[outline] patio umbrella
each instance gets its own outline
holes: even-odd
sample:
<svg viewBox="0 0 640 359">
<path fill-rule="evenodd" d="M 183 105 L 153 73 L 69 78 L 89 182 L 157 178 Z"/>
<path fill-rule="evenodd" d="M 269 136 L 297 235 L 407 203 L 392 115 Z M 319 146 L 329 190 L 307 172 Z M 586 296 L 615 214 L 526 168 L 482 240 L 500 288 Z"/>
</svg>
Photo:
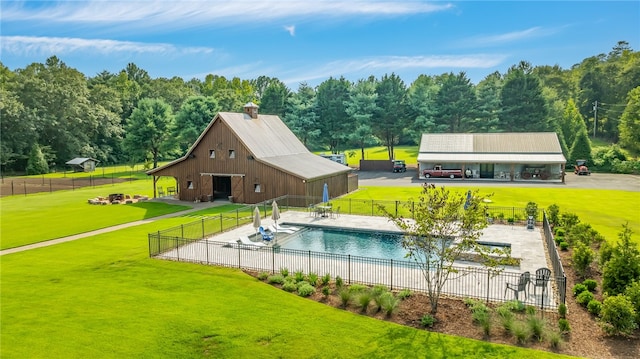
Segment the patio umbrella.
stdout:
<svg viewBox="0 0 640 359">
<path fill-rule="evenodd" d="M 464 209 L 466 210 L 470 207 L 471 203 L 471 199 L 472 197 L 471 192 L 469 189 L 466 196 L 466 200 L 464 205 Z"/>
<path fill-rule="evenodd" d="M 277 243 L 277 230 L 278 232 L 277 225 L 277 221 L 280 217 L 279 209 L 276 201 L 273 201 L 272 206 L 272 214 L 271 218 L 274 220 L 275 224 L 276 233 L 274 234 L 275 238 L 275 242 Z"/>
<path fill-rule="evenodd" d="M 256 235 L 257 237 L 258 229 L 261 225 L 261 216 L 258 207 L 256 207 L 254 208 L 253 217 L 253 225 L 256 231 Z"/>
<path fill-rule="evenodd" d="M 322 200 L 323 203 L 327 203 L 329 200 L 329 194 L 328 187 L 327 183 L 324 183 L 323 191 Z"/>
</svg>

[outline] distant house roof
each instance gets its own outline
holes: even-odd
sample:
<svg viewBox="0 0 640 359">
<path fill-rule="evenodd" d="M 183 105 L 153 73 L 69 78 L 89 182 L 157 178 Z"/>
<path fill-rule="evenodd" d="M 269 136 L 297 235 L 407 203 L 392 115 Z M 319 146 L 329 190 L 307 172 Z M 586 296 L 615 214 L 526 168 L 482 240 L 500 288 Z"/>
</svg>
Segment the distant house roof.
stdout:
<svg viewBox="0 0 640 359">
<path fill-rule="evenodd" d="M 533 164 L 546 163 L 566 163 L 557 135 L 553 132 L 544 132 L 540 133 L 491 133 L 423 134 L 420 145 L 418 158 L 418 162 L 439 162 L 460 163 L 464 162 L 487 163 L 529 163 Z"/>
<path fill-rule="evenodd" d="M 91 158 L 82 158 L 78 157 L 66 162 L 65 164 L 72 165 L 81 165 L 86 162 L 88 161 L 99 162 L 98 160 Z"/>
<path fill-rule="evenodd" d="M 351 168 L 311 153 L 277 115 L 259 115 L 255 119 L 247 114 L 227 112 L 220 112 L 214 118 L 196 141 L 184 156 L 170 163 L 147 172 L 148 174 L 152 174 L 162 169 L 184 160 L 191 154 L 212 127 L 216 121 L 221 121 L 226 124 L 257 161 L 262 162 L 283 171 L 308 180 L 351 171 Z"/>
</svg>

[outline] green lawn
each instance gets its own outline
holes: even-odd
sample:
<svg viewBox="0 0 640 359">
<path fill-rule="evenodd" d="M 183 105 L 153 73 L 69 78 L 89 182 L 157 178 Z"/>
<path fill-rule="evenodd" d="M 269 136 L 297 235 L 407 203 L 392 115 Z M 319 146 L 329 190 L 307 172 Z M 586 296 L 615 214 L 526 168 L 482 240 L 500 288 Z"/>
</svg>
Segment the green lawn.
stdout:
<svg viewBox="0 0 640 359">
<path fill-rule="evenodd" d="M 101 206 L 88 204 L 87 199 L 99 196 L 105 196 L 111 193 L 142 194 L 152 196 L 153 185 L 151 180 L 147 179 L 117 184 L 63 191 L 38 193 L 25 196 L 12 196 L 0 198 L 0 208 L 2 225 L 0 229 L 0 250 L 62 237 L 106 227 L 153 217 L 190 208 L 183 205 L 173 205 L 157 202 L 142 202 L 134 204 Z"/>
<path fill-rule="evenodd" d="M 2 278 L 1 345 L 0 356 L 6 358 L 269 358 L 277 357 L 290 358 L 416 357 L 445 358 L 518 358 L 528 356 L 539 358 L 554 358 L 560 356 L 516 347 L 498 345 L 399 326 L 326 306 L 271 287 L 237 270 L 148 259 L 146 233 L 178 223 L 192 221 L 191 217 L 180 217 L 44 248 L 3 256 L 1 264 Z"/>
<path fill-rule="evenodd" d="M 482 194 L 492 194 L 490 206 L 524 208 L 529 201 L 537 203 L 539 208 L 545 208 L 554 203 L 559 205 L 561 212 L 569 212 L 576 213 L 582 221 L 590 224 L 612 243 L 617 241 L 617 235 L 622 229 L 622 224 L 628 222 L 634 233 L 633 238 L 640 243 L 640 215 L 638 211 L 638 203 L 640 203 L 640 192 L 609 190 L 584 189 L 548 188 L 492 188 L 483 187 L 478 188 Z M 382 199 L 390 201 L 398 200 L 405 201 L 411 198 L 417 198 L 422 187 L 362 187 L 357 191 L 346 196 L 343 198 L 362 199 Z M 465 192 L 471 188 L 449 187 L 451 191 Z"/>
</svg>

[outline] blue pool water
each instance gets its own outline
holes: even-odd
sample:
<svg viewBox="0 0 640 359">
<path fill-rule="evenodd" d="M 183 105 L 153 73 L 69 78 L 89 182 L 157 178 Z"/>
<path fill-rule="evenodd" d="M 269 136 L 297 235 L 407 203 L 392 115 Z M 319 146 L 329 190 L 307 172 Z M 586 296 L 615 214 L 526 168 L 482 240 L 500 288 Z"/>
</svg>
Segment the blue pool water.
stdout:
<svg viewBox="0 0 640 359">
<path fill-rule="evenodd" d="M 282 248 L 319 252 L 323 252 L 383 259 L 404 260 L 411 260 L 405 257 L 407 252 L 401 245 L 403 236 L 399 233 L 362 231 L 342 229 L 311 227 L 307 227 L 293 234 L 282 244 Z"/>
</svg>

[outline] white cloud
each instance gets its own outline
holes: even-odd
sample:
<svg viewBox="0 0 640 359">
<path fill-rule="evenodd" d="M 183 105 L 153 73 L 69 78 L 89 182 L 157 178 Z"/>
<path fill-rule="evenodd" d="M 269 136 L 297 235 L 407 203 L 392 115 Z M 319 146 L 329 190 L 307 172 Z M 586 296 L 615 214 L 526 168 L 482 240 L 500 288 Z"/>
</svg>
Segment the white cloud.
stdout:
<svg viewBox="0 0 640 359">
<path fill-rule="evenodd" d="M 462 41 L 462 44 L 466 46 L 476 46 L 499 45 L 535 38 L 547 36 L 555 34 L 559 30 L 555 29 L 538 27 L 533 27 L 528 29 L 506 33 L 502 34 L 472 37 Z"/>
<path fill-rule="evenodd" d="M 295 25 L 290 25 L 292 26 L 284 26 L 284 28 L 291 36 L 295 36 Z"/>
<path fill-rule="evenodd" d="M 424 71 L 438 68 L 449 69 L 458 68 L 462 70 L 491 68 L 499 65 L 505 61 L 508 56 L 503 54 L 472 54 L 468 55 L 442 55 L 420 56 L 386 56 L 334 61 L 321 66 L 315 66 L 311 69 L 285 74 L 288 78 L 281 80 L 288 85 L 295 84 L 300 82 L 343 76 L 351 78 L 355 75 L 364 74 L 364 76 L 380 73 L 388 73 L 406 71 Z"/>
<path fill-rule="evenodd" d="M 159 43 L 144 43 L 125 41 L 98 39 L 90 39 L 59 37 L 8 36 L 0 36 L 0 45 L 3 51 L 10 53 L 23 55 L 30 54 L 65 54 L 75 52 L 91 52 L 105 54 L 110 54 L 116 52 L 132 53 L 183 54 L 208 54 L 213 52 L 213 48 L 199 47 L 177 47 L 171 44 Z"/>
<path fill-rule="evenodd" d="M 214 22 L 226 24 L 248 23 L 290 18 L 313 18 L 320 19 L 356 16 L 396 16 L 445 11 L 453 7 L 450 3 L 426 3 L 419 1 L 282 1 L 230 1 L 226 0 L 198 1 L 93 1 L 68 1 L 46 2 L 42 6 L 34 7 L 22 6 L 22 3 L 3 3 L 3 21 L 18 21 L 60 23 L 81 23 L 99 27 L 127 23 L 139 27 L 154 27 L 160 24 L 176 28 L 198 26 Z"/>
</svg>

